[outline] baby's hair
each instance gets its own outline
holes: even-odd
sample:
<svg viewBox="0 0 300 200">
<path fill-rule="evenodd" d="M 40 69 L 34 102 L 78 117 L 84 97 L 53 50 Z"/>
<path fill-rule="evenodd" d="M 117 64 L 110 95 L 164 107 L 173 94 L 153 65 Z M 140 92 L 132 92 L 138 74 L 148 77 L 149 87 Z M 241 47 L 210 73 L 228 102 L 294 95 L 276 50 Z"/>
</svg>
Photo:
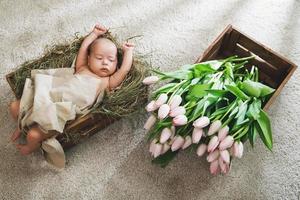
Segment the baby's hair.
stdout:
<svg viewBox="0 0 300 200">
<path fill-rule="evenodd" d="M 90 44 L 87 50 L 88 51 L 88 55 L 90 55 L 91 51 L 92 53 L 93 47 L 97 42 L 98 41 L 102 39 L 106 39 L 110 41 L 116 46 L 117 50 L 117 68 L 119 69 L 122 63 L 122 59 L 123 55 L 122 56 L 122 51 L 119 47 L 118 49 L 117 43 L 116 45 L 115 42 L 108 38 L 102 36 L 101 38 L 101 36 L 99 37 Z"/>
</svg>

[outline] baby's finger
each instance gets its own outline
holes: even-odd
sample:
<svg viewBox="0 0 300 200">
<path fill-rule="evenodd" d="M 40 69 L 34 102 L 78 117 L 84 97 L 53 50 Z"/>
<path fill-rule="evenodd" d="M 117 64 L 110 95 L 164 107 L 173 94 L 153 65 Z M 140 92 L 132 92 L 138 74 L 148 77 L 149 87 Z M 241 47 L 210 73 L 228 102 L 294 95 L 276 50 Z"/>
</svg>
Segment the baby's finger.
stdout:
<svg viewBox="0 0 300 200">
<path fill-rule="evenodd" d="M 133 43 L 127 42 L 124 44 L 129 47 L 134 47 L 135 45 Z"/>
</svg>

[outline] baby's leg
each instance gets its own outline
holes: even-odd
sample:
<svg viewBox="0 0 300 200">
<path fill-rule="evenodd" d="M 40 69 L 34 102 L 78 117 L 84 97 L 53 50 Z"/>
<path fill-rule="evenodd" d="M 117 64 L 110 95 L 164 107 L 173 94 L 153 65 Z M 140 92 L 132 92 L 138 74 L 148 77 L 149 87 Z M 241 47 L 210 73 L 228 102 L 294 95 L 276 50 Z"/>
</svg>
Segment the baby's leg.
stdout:
<svg viewBox="0 0 300 200">
<path fill-rule="evenodd" d="M 22 144 L 18 144 L 16 145 L 19 150 L 20 150 L 21 154 L 26 155 L 27 155 L 38 149 L 40 146 L 42 141 L 53 136 L 53 134 L 46 134 L 40 129 L 36 126 L 35 126 L 29 130 L 27 134 L 26 141 L 27 139 L 27 144 L 23 145 Z"/>
<path fill-rule="evenodd" d="M 13 118 L 13 119 L 17 121 L 19 112 L 20 104 L 20 100 L 15 100 L 17 101 L 13 101 L 10 105 L 10 112 Z M 11 137 L 11 141 L 15 141 L 21 136 L 21 132 L 18 127 L 12 134 Z"/>
<path fill-rule="evenodd" d="M 14 119 L 15 120 L 19 119 L 18 118 L 19 111 L 20 105 L 20 100 L 15 100 L 17 101 L 13 101 L 10 105 L 10 112 L 12 116 Z"/>
</svg>

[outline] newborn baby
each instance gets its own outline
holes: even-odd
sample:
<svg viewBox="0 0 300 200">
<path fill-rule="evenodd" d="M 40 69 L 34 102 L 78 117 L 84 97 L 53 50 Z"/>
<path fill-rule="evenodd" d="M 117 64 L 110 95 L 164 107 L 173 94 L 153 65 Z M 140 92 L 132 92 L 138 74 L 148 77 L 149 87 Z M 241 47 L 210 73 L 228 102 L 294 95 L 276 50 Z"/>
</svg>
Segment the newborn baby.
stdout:
<svg viewBox="0 0 300 200">
<path fill-rule="evenodd" d="M 99 79 L 100 84 L 97 87 L 97 94 L 99 94 L 105 90 L 112 90 L 120 85 L 126 76 L 132 66 L 134 45 L 127 42 L 122 45 L 123 55 L 123 59 L 120 68 L 118 69 L 117 47 L 112 41 L 100 36 L 107 32 L 106 28 L 100 25 L 96 25 L 91 33 L 86 36 L 80 47 L 75 64 L 75 76 L 89 77 L 91 79 Z M 37 123 L 35 125 L 31 126 L 26 135 L 26 144 L 22 144 L 16 143 L 16 146 L 24 156 L 34 151 L 40 147 L 41 142 L 57 134 L 58 133 L 44 132 Z M 20 111 L 20 99 L 11 103 L 10 108 L 10 112 L 14 119 L 18 120 L 18 116 Z M 21 135 L 21 131 L 18 127 L 14 132 L 11 137 L 12 142 L 15 142 Z"/>
</svg>

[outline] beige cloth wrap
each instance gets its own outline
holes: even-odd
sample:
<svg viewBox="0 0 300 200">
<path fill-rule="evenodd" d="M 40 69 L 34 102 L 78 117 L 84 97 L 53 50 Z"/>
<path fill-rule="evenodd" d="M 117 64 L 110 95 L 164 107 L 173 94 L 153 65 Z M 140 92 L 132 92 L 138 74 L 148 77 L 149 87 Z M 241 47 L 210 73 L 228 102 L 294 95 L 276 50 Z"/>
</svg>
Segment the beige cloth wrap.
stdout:
<svg viewBox="0 0 300 200">
<path fill-rule="evenodd" d="M 104 92 L 101 85 L 102 83 L 101 79 L 84 74 L 74 74 L 75 71 L 73 67 L 70 68 L 62 68 L 42 70 L 31 70 L 31 78 L 27 78 L 24 87 L 22 96 L 20 102 L 20 109 L 18 121 L 19 128 L 25 133 L 27 133 L 31 125 L 38 124 L 39 128 L 46 133 L 49 131 L 55 131 L 59 133 L 63 132 L 65 125 L 67 121 L 75 119 L 76 114 L 87 114 L 91 110 L 92 106 L 98 104 L 102 100 Z M 42 142 L 42 148 L 46 161 L 59 168 L 65 167 L 65 155 L 62 147 L 59 142 L 55 139 L 56 135 Z"/>
<path fill-rule="evenodd" d="M 42 130 L 47 133 L 50 130 L 54 130 L 62 134 L 65 125 L 67 121 L 75 119 L 76 114 L 86 114 L 96 101 L 98 102 L 102 100 L 103 95 L 103 91 L 98 95 L 98 89 L 101 83 L 101 79 L 83 74 L 74 74 L 74 68 L 57 68 L 59 69 L 36 70 L 31 70 L 31 79 L 27 78 L 25 84 L 22 97 L 20 103 L 19 124 L 20 130 L 25 130 L 36 122 Z"/>
</svg>

